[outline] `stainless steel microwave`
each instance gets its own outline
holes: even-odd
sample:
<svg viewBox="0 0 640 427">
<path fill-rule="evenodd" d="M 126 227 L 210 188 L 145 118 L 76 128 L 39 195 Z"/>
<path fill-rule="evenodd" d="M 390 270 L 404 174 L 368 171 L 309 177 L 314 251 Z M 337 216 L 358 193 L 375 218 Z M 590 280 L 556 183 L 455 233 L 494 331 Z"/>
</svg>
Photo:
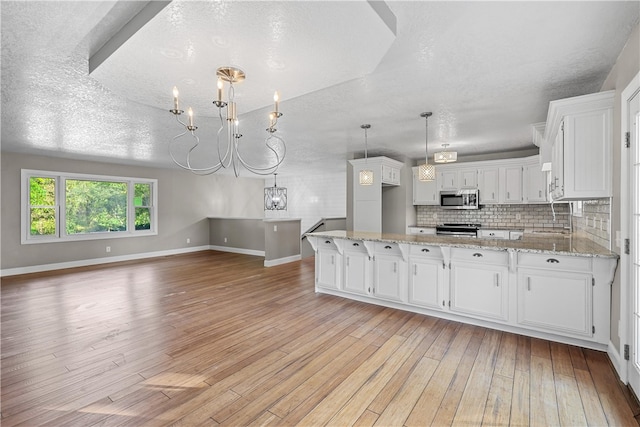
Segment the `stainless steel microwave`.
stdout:
<svg viewBox="0 0 640 427">
<path fill-rule="evenodd" d="M 440 192 L 440 206 L 444 209 L 478 209 L 479 205 L 479 191 L 476 189 L 464 189 L 457 191 L 444 191 Z"/>
</svg>

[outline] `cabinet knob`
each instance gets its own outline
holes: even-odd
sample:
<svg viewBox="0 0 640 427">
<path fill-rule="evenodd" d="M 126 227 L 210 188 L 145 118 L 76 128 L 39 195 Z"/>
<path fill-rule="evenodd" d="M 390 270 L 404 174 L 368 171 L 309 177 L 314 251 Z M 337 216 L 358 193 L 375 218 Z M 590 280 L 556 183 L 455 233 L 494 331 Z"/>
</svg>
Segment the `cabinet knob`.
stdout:
<svg viewBox="0 0 640 427">
<path fill-rule="evenodd" d="M 426 248 L 424 248 L 420 251 L 425 252 L 430 252 L 430 250 Z"/>
<path fill-rule="evenodd" d="M 550 258 L 546 260 L 547 263 L 551 263 L 554 264 L 559 263 L 559 260 L 552 258 Z"/>
<path fill-rule="evenodd" d="M 332 242 L 330 240 L 326 240 L 325 243 L 325 244 L 329 244 Z"/>
<path fill-rule="evenodd" d="M 353 246 L 357 247 L 360 246 L 359 243 L 353 243 Z"/>
<path fill-rule="evenodd" d="M 388 245 L 384 247 L 386 248 L 384 249 L 392 249 L 392 247 Z"/>
<path fill-rule="evenodd" d="M 420 228 L 419 233 L 424 233 L 424 231 L 425 230 L 421 229 Z"/>
<path fill-rule="evenodd" d="M 476 257 L 483 257 L 483 254 L 479 253 L 475 253 L 471 256 Z"/>
</svg>

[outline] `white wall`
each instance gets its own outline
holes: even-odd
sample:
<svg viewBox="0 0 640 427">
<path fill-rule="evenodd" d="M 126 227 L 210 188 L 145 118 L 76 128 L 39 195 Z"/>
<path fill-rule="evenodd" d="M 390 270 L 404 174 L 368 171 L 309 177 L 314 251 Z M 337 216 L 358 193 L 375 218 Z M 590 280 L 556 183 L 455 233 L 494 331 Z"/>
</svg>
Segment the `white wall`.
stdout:
<svg viewBox="0 0 640 427">
<path fill-rule="evenodd" d="M 288 209 L 284 211 L 265 211 L 265 218 L 301 218 L 301 232 L 303 233 L 322 218 L 346 217 L 346 173 L 335 173 L 322 175 L 289 177 L 285 176 L 278 176 L 277 181 L 278 187 L 287 187 Z M 265 179 L 265 187 L 272 187 L 274 182 L 273 176 Z"/>
</svg>

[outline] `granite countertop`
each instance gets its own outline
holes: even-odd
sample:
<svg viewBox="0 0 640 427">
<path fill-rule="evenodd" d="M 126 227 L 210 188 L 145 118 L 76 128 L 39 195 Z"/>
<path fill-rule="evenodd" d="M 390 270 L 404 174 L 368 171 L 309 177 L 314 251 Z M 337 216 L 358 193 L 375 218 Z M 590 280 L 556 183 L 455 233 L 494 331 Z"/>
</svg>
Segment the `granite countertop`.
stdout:
<svg viewBox="0 0 640 427">
<path fill-rule="evenodd" d="M 456 237 L 436 235 L 408 235 L 365 232 L 341 231 L 330 231 L 310 233 L 306 235 L 321 237 L 396 243 L 419 244 L 477 249 L 512 250 L 519 252 L 542 253 L 565 255 L 619 258 L 618 254 L 586 238 L 570 234 L 558 234 L 554 233 L 542 234 L 525 233 L 521 240 L 513 240 L 491 239 Z"/>
</svg>

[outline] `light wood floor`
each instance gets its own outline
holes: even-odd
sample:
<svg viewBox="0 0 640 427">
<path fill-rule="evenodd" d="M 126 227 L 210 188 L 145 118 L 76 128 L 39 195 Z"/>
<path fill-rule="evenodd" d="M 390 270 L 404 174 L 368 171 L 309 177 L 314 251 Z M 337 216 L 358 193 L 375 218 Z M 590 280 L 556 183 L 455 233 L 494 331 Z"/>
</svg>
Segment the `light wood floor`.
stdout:
<svg viewBox="0 0 640 427">
<path fill-rule="evenodd" d="M 629 403 L 604 353 L 313 293 L 314 259 L 263 269 L 262 258 L 210 251 L 134 262 L 4 278 L 2 282 L 1 426 L 23 425 L 82 426 L 133 425 L 355 425 L 410 426 L 443 425 L 571 425 L 637 425 L 633 415 L 639 409 Z"/>
</svg>

